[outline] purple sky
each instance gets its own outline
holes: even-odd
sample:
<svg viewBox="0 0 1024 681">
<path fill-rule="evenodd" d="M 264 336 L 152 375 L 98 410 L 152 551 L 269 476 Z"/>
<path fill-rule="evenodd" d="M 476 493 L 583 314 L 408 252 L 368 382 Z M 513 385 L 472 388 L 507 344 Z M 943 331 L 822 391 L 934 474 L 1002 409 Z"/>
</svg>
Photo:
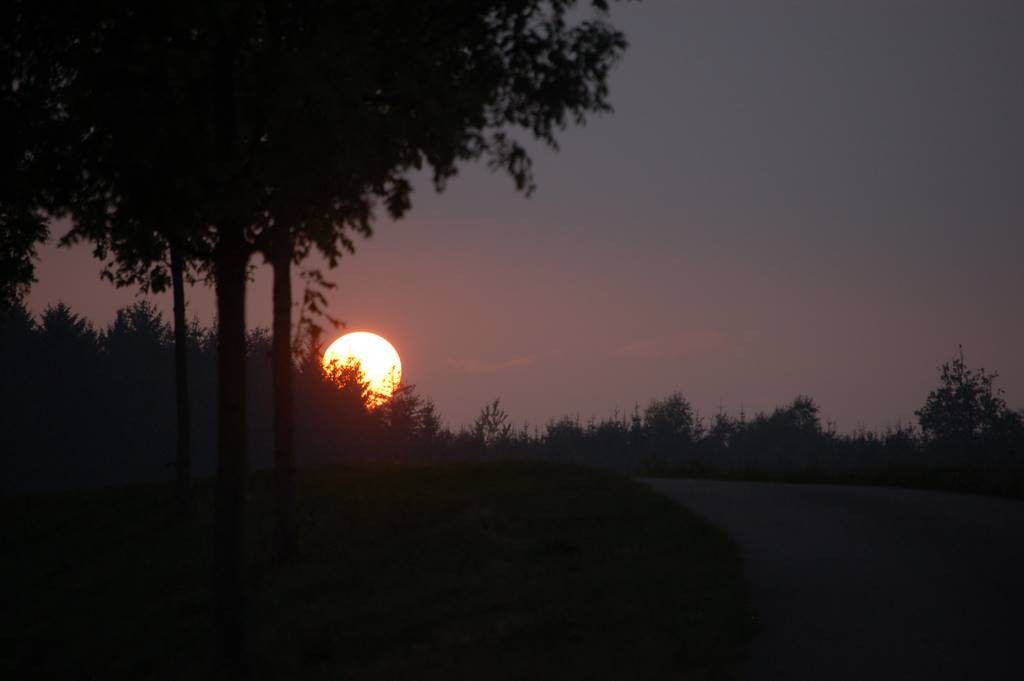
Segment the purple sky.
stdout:
<svg viewBox="0 0 1024 681">
<path fill-rule="evenodd" d="M 402 355 L 406 378 L 433 398 L 451 424 L 470 422 L 484 402 L 500 396 L 514 420 L 541 423 L 559 415 L 604 416 L 679 389 L 703 412 L 770 409 L 800 393 L 810 394 L 842 429 L 883 427 L 910 418 L 936 380 L 936 367 L 964 344 L 969 363 L 999 370 L 1010 405 L 1024 406 L 1024 185 L 1024 92 L 1018 66 L 1024 62 L 1024 4 L 997 1 L 699 2 L 649 0 L 616 8 L 613 17 L 628 33 L 632 46 L 611 81 L 615 113 L 564 134 L 560 153 L 536 150 L 538 192 L 528 200 L 516 194 L 509 178 L 469 165 L 440 197 L 420 178 L 411 216 L 399 223 L 379 222 L 376 235 L 336 269 L 330 310 L 355 330 L 373 330 L 390 339 Z M 102 283 L 86 248 L 44 248 L 29 306 L 36 311 L 60 299 L 104 326 L 134 295 Z M 269 326 L 269 275 L 261 266 L 249 294 L 249 325 Z M 190 313 L 209 323 L 213 306 L 209 289 L 191 291 Z M 169 295 L 153 301 L 169 311 Z"/>
</svg>

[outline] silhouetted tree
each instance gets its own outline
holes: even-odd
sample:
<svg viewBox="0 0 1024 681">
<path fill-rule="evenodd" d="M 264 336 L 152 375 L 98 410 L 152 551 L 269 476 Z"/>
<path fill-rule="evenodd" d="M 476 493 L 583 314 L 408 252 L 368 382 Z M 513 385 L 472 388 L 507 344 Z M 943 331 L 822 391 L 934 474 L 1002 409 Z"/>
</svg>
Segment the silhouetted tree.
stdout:
<svg viewBox="0 0 1024 681">
<path fill-rule="evenodd" d="M 692 450 L 702 435 L 702 424 L 695 410 L 682 394 L 677 392 L 661 400 L 654 400 L 644 409 L 643 418 L 644 439 L 650 454 L 657 459 L 668 461 L 679 458 Z"/>
<path fill-rule="evenodd" d="M 508 127 L 524 128 L 534 137 L 555 146 L 555 132 L 570 119 L 580 124 L 588 113 L 607 109 L 607 73 L 625 46 L 624 37 L 600 19 L 576 23 L 568 19 L 577 0 L 520 3 L 506 0 L 442 5 L 380 1 L 348 4 L 345 11 L 301 13 L 270 5 L 266 20 L 276 22 L 267 47 L 286 96 L 275 99 L 274 115 L 265 121 L 260 180 L 266 192 L 267 227 L 256 242 L 274 269 L 274 330 L 275 442 L 278 496 L 278 535 L 288 551 L 294 466 L 290 388 L 291 266 L 315 247 L 333 268 L 341 254 L 355 250 L 349 233 L 370 236 L 377 202 L 395 219 L 410 207 L 409 171 L 430 165 L 438 191 L 455 172 L 457 161 L 484 157 L 492 167 L 508 170 L 520 190 L 533 189 L 529 159 L 523 147 L 508 134 Z M 600 13 L 608 10 L 607 1 L 591 2 Z"/>
<path fill-rule="evenodd" d="M 626 472 L 635 471 L 638 462 L 629 445 L 629 423 L 616 415 L 609 419 L 603 420 L 594 427 L 591 433 L 590 443 L 594 450 L 595 464 Z"/>
<path fill-rule="evenodd" d="M 38 425 L 36 432 L 44 437 L 36 445 L 45 452 L 76 451 L 79 455 L 88 457 L 90 453 L 77 447 L 76 439 L 90 440 L 90 436 L 103 426 L 99 423 L 87 424 L 80 419 L 74 419 L 69 423 L 64 423 L 67 416 L 80 414 L 84 405 L 95 404 L 102 389 L 101 381 L 105 380 L 99 335 L 89 320 L 76 314 L 64 303 L 46 307 L 41 315 L 37 340 L 46 353 L 37 357 L 39 361 L 34 379 L 41 398 L 36 405 Z M 59 386 L 59 389 L 46 389 L 50 386 Z"/>
<path fill-rule="evenodd" d="M 916 413 L 923 433 L 932 446 L 951 454 L 971 454 L 984 449 L 1003 446 L 1021 432 L 1021 415 L 1007 408 L 1003 391 L 993 386 L 998 373 L 967 367 L 962 345 L 955 356 L 939 368 L 940 385 L 929 393 L 923 406 Z"/>
<path fill-rule="evenodd" d="M 119 287 L 133 286 L 145 293 L 160 293 L 170 287 L 172 293 L 175 401 L 176 409 L 176 442 L 175 469 L 179 503 L 186 509 L 190 506 L 192 467 L 192 443 L 191 408 L 189 394 L 185 283 L 189 267 L 187 237 L 182 231 L 161 223 L 168 220 L 173 211 L 167 208 L 168 202 L 165 194 L 145 196 L 152 188 L 148 185 L 136 192 L 139 202 L 150 201 L 131 212 L 120 210 L 114 213 L 105 213 L 97 220 L 87 211 L 73 212 L 77 219 L 76 227 L 60 241 L 63 246 L 87 239 L 94 244 L 94 256 L 106 262 L 101 275 Z M 138 215 L 150 215 L 146 220 L 156 226 L 144 227 Z"/>
<path fill-rule="evenodd" d="M 39 13 L 32 2 L 12 0 L 0 5 L 0 317 L 7 313 L 24 295 L 35 280 L 34 262 L 38 246 L 49 236 L 48 217 L 45 210 L 67 190 L 68 169 L 61 152 L 69 140 L 68 127 L 61 111 L 53 107 L 54 92 L 66 87 L 67 79 L 56 66 L 56 57 L 69 49 L 48 21 L 45 13 Z"/>
<path fill-rule="evenodd" d="M 568 460 L 580 456 L 583 448 L 584 432 L 577 420 L 566 417 L 548 423 L 545 429 L 545 445 L 550 456 L 559 459 Z"/>
<path fill-rule="evenodd" d="M 115 3 L 89 3 L 70 12 L 66 3 L 39 1 L 32 11 L 58 30 L 52 41 L 72 47 L 56 55 L 50 67 L 63 75 L 58 85 L 49 92 L 51 109 L 60 112 L 72 130 L 67 162 L 76 169 L 72 190 L 55 205 L 70 212 L 76 224 L 71 239 L 82 237 L 146 272 L 166 253 L 158 235 L 171 232 L 183 236 L 181 243 L 208 245 L 202 254 L 218 286 L 219 443 L 216 528 L 217 600 L 224 641 L 225 658 L 236 671 L 241 657 L 243 506 L 246 463 L 244 287 L 249 250 L 245 229 L 256 221 L 260 191 L 253 186 L 246 165 L 251 159 L 242 151 L 248 143 L 237 111 L 245 88 L 239 82 L 243 64 L 252 64 L 257 37 L 252 31 L 257 8 L 226 3 L 177 2 L 147 7 L 145 11 Z"/>
<path fill-rule="evenodd" d="M 415 445 L 419 432 L 418 416 L 421 400 L 415 391 L 415 387 L 411 385 L 402 385 L 395 390 L 389 399 L 380 404 L 374 410 L 382 421 L 390 440 L 387 445 L 393 452 L 397 452 L 401 456 L 407 457 L 415 449 Z"/>
<path fill-rule="evenodd" d="M 419 403 L 414 413 L 417 440 L 419 444 L 420 458 L 428 460 L 436 459 L 447 446 L 451 435 L 446 429 L 433 401 L 428 398 L 422 398 Z"/>
<path fill-rule="evenodd" d="M 34 263 L 37 245 L 45 240 L 48 234 L 48 230 L 45 221 L 26 207 L 19 206 L 9 199 L 0 198 L 0 318 L 10 314 L 17 314 L 15 308 L 35 280 L 34 273 Z"/>
<path fill-rule="evenodd" d="M 171 335 L 170 330 L 153 304 L 147 301 L 139 301 L 116 312 L 115 319 L 102 336 L 102 345 L 105 352 L 116 358 L 118 363 L 127 374 L 149 370 L 161 361 Z"/>
<path fill-rule="evenodd" d="M 47 307 L 42 313 L 39 328 L 49 351 L 53 356 L 54 363 L 58 365 L 88 363 L 92 356 L 97 350 L 99 337 L 92 324 L 89 320 L 76 314 L 65 304 L 61 302 Z"/>
<path fill-rule="evenodd" d="M 150 187 L 168 179 L 176 200 L 175 228 L 209 248 L 201 254 L 214 280 L 217 300 L 219 417 L 216 538 L 219 611 L 226 659 L 237 671 L 242 652 L 242 544 L 246 463 L 245 300 L 247 262 L 267 226 L 281 224 L 290 230 L 309 225 L 308 240 L 330 257 L 344 243 L 336 228 L 374 214 L 376 197 L 395 215 L 407 209 L 410 186 L 405 173 L 428 164 L 440 189 L 455 172 L 458 161 L 485 157 L 493 167 L 508 169 L 521 189 L 533 188 L 528 157 L 508 129 L 519 128 L 553 146 L 557 129 L 607 107 L 607 73 L 626 43 L 601 17 L 577 23 L 573 0 L 522 3 L 504 0 L 444 6 L 377 0 L 336 6 L 322 3 L 173 3 L 147 8 L 146 12 L 105 2 L 67 14 L 43 1 L 46 18 L 65 29 L 59 41 L 73 48 L 61 65 L 69 83 L 53 106 L 72 120 L 78 133 L 72 160 L 79 171 L 75 195 L 67 202 L 81 226 L 115 215 L 109 234 L 116 238 L 149 226 Z M 320 180 L 289 192 L 288 170 L 297 162 Z M 278 207 L 299 205 L 306 195 L 309 213 L 293 220 Z M 605 12 L 608 2 L 597 0 L 591 5 Z"/>
<path fill-rule="evenodd" d="M 733 438 L 741 426 L 739 420 L 722 411 L 718 411 L 712 418 L 706 433 L 706 439 L 711 447 L 716 451 L 722 451 L 727 450 L 730 446 Z"/>
<path fill-rule="evenodd" d="M 475 419 L 470 431 L 473 438 L 481 447 L 492 450 L 499 449 L 511 436 L 512 426 L 507 413 L 501 406 L 498 398 L 484 407 Z"/>
<path fill-rule="evenodd" d="M 38 328 L 31 314 L 20 300 L 15 300 L 0 317 L 0 372 L 4 376 L 0 383 L 0 468 L 0 489 L 16 489 L 26 477 L 24 460 L 29 454 L 27 444 L 37 416 L 34 409 L 36 405 L 35 395 L 38 377 L 33 370 L 39 367 Z"/>
<path fill-rule="evenodd" d="M 750 461 L 761 461 L 770 466 L 782 469 L 789 469 L 809 466 L 816 461 L 824 447 L 824 432 L 821 426 L 818 406 L 808 396 L 797 396 L 790 404 L 775 408 L 770 414 L 758 413 L 751 420 L 744 423 L 732 436 L 731 443 L 738 451 L 739 455 Z"/>
<path fill-rule="evenodd" d="M 163 408 L 174 401 L 169 399 L 173 391 L 171 359 L 173 343 L 173 333 L 152 303 L 141 301 L 117 311 L 114 321 L 101 333 L 100 346 L 103 356 L 105 392 L 109 394 L 106 407 L 122 421 L 122 427 L 111 433 L 117 432 L 124 441 L 121 445 L 111 444 L 111 450 L 139 451 L 148 447 L 161 452 L 160 456 L 166 456 L 166 446 L 156 434 L 171 431 L 169 417 Z"/>
</svg>

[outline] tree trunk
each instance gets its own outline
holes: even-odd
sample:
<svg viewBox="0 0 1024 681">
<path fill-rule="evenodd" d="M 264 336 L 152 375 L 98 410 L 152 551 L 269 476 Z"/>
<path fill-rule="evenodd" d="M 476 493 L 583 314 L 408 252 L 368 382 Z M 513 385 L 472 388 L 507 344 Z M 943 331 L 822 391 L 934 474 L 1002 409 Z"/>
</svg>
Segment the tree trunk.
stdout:
<svg viewBox="0 0 1024 681">
<path fill-rule="evenodd" d="M 247 255 L 241 229 L 222 231 L 220 250 L 215 260 L 218 348 L 218 462 L 216 482 L 215 527 L 215 582 L 217 613 L 222 640 L 222 652 L 229 676 L 240 676 L 243 668 L 244 640 L 244 526 L 245 488 L 247 475 L 245 298 Z"/>
<path fill-rule="evenodd" d="M 177 440 L 176 445 L 176 479 L 179 503 L 183 509 L 188 510 L 191 506 L 191 428 L 187 354 L 187 334 L 183 272 L 184 268 L 183 258 L 179 248 L 173 242 L 170 248 L 173 300 L 176 395 Z"/>
<path fill-rule="evenodd" d="M 293 368 L 290 337 L 292 296 L 290 274 L 292 251 L 291 241 L 286 233 L 273 245 L 270 259 L 274 274 L 273 287 L 272 389 L 273 399 L 274 457 L 275 504 L 276 508 L 275 539 L 275 549 L 278 559 L 287 559 L 295 550 L 294 516 L 296 463 L 293 445 L 294 417 L 292 382 Z"/>
</svg>

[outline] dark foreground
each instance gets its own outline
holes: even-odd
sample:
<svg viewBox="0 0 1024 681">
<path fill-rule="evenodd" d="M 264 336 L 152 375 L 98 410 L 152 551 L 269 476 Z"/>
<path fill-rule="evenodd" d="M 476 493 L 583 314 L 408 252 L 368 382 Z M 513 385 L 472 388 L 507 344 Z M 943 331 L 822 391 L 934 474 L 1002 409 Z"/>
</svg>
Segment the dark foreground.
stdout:
<svg viewBox="0 0 1024 681">
<path fill-rule="evenodd" d="M 761 621 L 744 679 L 832 680 L 857 679 L 1020 679 L 1024 597 L 1024 502 L 930 492 L 872 488 L 717 481 L 647 480 L 649 484 L 731 532 L 743 550 L 753 600 Z"/>
<path fill-rule="evenodd" d="M 742 651 L 750 620 L 737 550 L 724 534 L 636 482 L 575 467 L 513 463 L 391 468 L 328 468 L 307 472 L 301 483 L 301 556 L 287 568 L 269 562 L 269 479 L 257 478 L 251 486 L 250 676 L 257 679 L 351 679 L 714 678 Z M 152 485 L 113 490 L 19 497 L 2 500 L 4 548 L 0 561 L 4 582 L 0 679 L 210 678 L 212 630 L 209 587 L 210 498 L 202 488 L 196 517 L 190 526 L 177 515 L 169 486 Z"/>
</svg>

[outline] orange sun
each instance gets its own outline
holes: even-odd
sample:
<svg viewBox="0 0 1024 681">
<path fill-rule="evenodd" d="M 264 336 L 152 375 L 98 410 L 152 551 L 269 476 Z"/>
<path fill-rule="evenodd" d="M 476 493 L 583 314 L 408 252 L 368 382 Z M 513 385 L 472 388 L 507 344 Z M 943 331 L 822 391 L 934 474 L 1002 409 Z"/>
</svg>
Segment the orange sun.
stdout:
<svg viewBox="0 0 1024 681">
<path fill-rule="evenodd" d="M 400 358 L 393 345 L 381 336 L 367 332 L 352 332 L 342 336 L 329 345 L 323 356 L 323 364 L 325 369 L 329 370 L 358 364 L 362 378 L 368 385 L 369 393 L 367 404 L 372 408 L 379 406 L 387 401 L 398 387 L 401 381 L 402 369 Z"/>
</svg>

